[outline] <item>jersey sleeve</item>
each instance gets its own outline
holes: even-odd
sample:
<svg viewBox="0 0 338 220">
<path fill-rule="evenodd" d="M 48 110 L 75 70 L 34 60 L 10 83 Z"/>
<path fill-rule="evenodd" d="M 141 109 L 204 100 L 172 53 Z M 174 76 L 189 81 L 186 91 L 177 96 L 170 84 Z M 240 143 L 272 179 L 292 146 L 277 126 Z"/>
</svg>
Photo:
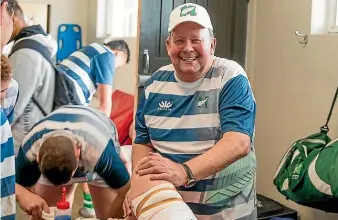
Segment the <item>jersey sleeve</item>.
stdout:
<svg viewBox="0 0 338 220">
<path fill-rule="evenodd" d="M 243 75 L 237 75 L 226 82 L 221 90 L 220 94 L 219 107 L 219 112 L 221 124 L 221 130 L 223 134 L 230 131 L 239 132 L 246 134 L 252 139 L 253 137 L 255 120 L 256 112 L 256 106 L 252 91 L 247 78 Z"/>
<path fill-rule="evenodd" d="M 20 147 L 17 158 L 16 159 L 16 183 L 25 187 L 29 187 L 35 185 L 38 181 L 41 175 L 41 173 L 39 169 L 37 161 L 29 161 L 22 147 Z"/>
<path fill-rule="evenodd" d="M 14 117 L 14 109 L 17 102 L 19 96 L 19 92 L 18 83 L 12 78 L 8 88 L 6 96 L 2 104 L 5 111 L 7 115 L 7 118 L 10 124 L 12 124 Z"/>
<path fill-rule="evenodd" d="M 116 150 L 112 141 L 110 140 L 98 161 L 94 169 L 94 171 L 98 173 L 110 187 L 116 189 L 121 187 L 128 183 L 130 179 L 130 176 L 124 164 Z"/>
<path fill-rule="evenodd" d="M 95 77 L 95 84 L 104 84 L 113 85 L 113 77 L 115 73 L 115 56 L 113 53 L 107 52 L 102 54 L 98 55 L 93 59 L 91 64 L 92 68 L 92 73 Z"/>
<path fill-rule="evenodd" d="M 134 142 L 136 144 L 148 144 L 150 143 L 150 139 L 147 126 L 146 125 L 144 114 L 144 109 L 146 104 L 145 89 L 144 89 L 141 94 L 139 101 L 135 118 L 135 128 L 136 136 Z"/>
</svg>

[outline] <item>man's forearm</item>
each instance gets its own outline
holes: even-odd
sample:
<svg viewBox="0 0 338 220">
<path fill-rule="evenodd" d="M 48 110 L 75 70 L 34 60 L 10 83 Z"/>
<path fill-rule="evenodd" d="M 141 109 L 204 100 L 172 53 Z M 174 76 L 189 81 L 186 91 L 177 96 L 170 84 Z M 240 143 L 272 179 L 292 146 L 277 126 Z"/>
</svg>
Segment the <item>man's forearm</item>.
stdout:
<svg viewBox="0 0 338 220">
<path fill-rule="evenodd" d="M 110 117 L 112 107 L 112 103 L 111 100 L 107 98 L 105 101 L 105 99 L 101 97 L 99 106 L 99 110 L 101 111 L 109 117 Z"/>
<path fill-rule="evenodd" d="M 103 112 L 109 117 L 110 117 L 111 110 L 112 106 L 112 86 L 107 84 L 98 84 L 97 92 L 98 92 L 99 105 L 99 109 Z"/>
<path fill-rule="evenodd" d="M 104 105 L 100 104 L 99 109 L 101 111 L 106 115 L 109 117 L 110 117 L 111 111 L 111 103 L 110 105 L 108 104 L 102 104 Z"/>
<path fill-rule="evenodd" d="M 189 167 L 197 180 L 200 180 L 216 173 L 222 170 L 236 161 L 246 156 L 250 151 L 250 138 L 246 135 L 241 133 L 235 132 L 229 132 L 224 134 L 222 140 L 218 141 L 216 145 L 209 150 L 203 154 L 191 160 L 186 163 Z"/>
<path fill-rule="evenodd" d="M 15 188 L 16 196 L 20 195 L 24 190 L 28 190 L 26 189 L 22 186 L 18 184 L 15 184 Z"/>
<path fill-rule="evenodd" d="M 132 151 L 132 171 L 134 174 L 134 170 L 137 165 L 141 159 L 149 155 L 150 152 L 154 152 L 153 148 L 149 145 L 135 144 L 133 144 Z"/>
<path fill-rule="evenodd" d="M 25 193 L 29 192 L 32 193 L 31 191 L 32 189 L 28 187 L 24 187 L 18 184 L 15 184 L 15 188 L 16 200 L 20 200 L 21 196 Z"/>
</svg>

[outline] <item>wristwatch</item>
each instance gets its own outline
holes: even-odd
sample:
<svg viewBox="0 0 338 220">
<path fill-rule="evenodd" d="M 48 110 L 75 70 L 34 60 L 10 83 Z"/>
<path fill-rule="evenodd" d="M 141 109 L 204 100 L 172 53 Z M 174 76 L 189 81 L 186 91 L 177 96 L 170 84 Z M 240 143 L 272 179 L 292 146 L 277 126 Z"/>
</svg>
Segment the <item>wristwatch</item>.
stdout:
<svg viewBox="0 0 338 220">
<path fill-rule="evenodd" d="M 186 164 L 182 164 L 182 165 L 184 169 L 187 174 L 188 178 L 188 181 L 183 185 L 185 188 L 189 188 L 195 185 L 196 183 L 196 179 L 193 174 L 191 170 Z"/>
</svg>

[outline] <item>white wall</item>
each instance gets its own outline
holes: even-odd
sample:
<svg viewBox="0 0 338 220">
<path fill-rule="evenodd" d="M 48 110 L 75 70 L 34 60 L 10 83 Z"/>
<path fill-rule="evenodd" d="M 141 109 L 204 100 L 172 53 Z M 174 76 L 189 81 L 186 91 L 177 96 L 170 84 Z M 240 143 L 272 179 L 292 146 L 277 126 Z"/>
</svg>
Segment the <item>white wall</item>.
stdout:
<svg viewBox="0 0 338 220">
<path fill-rule="evenodd" d="M 57 30 L 59 25 L 63 23 L 72 23 L 79 24 L 82 29 L 82 40 L 84 45 L 94 42 L 102 43 L 104 39 L 96 38 L 96 26 L 97 4 L 97 0 L 19 0 L 19 2 L 26 3 L 32 3 L 51 4 L 51 12 L 50 31 L 52 36 L 57 40 Z M 121 68 L 117 71 L 114 83 L 114 89 L 118 89 L 131 94 L 135 94 L 136 76 L 136 64 L 137 60 L 136 53 L 138 49 L 136 46 L 137 41 L 135 36 L 135 38 L 123 38 L 128 44 L 130 48 L 131 52 L 131 62 L 127 65 Z"/>
<path fill-rule="evenodd" d="M 273 184 L 273 178 L 278 164 L 286 150 L 295 140 L 319 131 L 320 126 L 324 124 L 327 116 L 338 81 L 337 53 L 338 49 L 338 35 L 320 35 L 310 36 L 308 45 L 304 47 L 297 42 L 301 39 L 294 35 L 296 30 L 306 33 L 310 33 L 311 27 L 311 0 L 251 0 L 251 8 L 254 12 L 250 14 L 251 30 L 248 47 L 248 70 L 257 102 L 256 138 L 255 145 L 257 150 L 258 166 L 258 177 L 257 182 L 258 192 L 271 197 L 298 210 L 302 219 L 309 220 L 329 220 L 338 219 L 338 215 L 330 214 L 297 205 L 293 202 L 289 202 L 278 192 Z M 331 130 L 330 135 L 338 137 L 338 110 L 335 109 L 330 125 Z"/>
<path fill-rule="evenodd" d="M 136 65 L 138 61 L 137 54 L 138 47 L 136 46 L 137 42 L 137 37 L 129 37 L 127 38 L 120 38 L 127 42 L 129 47 L 131 51 L 131 59 L 130 63 L 121 68 L 117 70 L 115 79 L 114 84 L 114 89 L 118 89 L 127 93 L 131 94 L 135 94 L 135 88 L 137 76 L 136 77 L 137 72 Z M 106 39 L 102 38 L 96 38 L 96 24 L 97 4 L 97 0 L 88 0 L 88 22 L 87 20 L 88 27 L 87 38 L 90 43 L 94 42 L 101 43 Z M 117 20 L 112 22 L 118 22 Z"/>
<path fill-rule="evenodd" d="M 47 30 L 48 16 L 47 11 L 48 13 L 48 7 L 46 4 L 34 3 L 20 3 L 20 6 L 25 13 L 26 18 L 28 19 L 28 23 L 29 25 L 40 24 L 45 31 Z"/>
<path fill-rule="evenodd" d="M 34 2 L 32 3 L 50 4 L 51 6 L 50 31 L 51 35 L 57 40 L 57 36 L 58 26 L 63 23 L 71 23 L 80 25 L 82 30 L 82 41 L 83 45 L 87 44 L 87 36 L 86 34 L 88 30 L 87 27 L 87 12 L 88 0 L 19 0 L 18 3 L 23 2 L 25 3 Z"/>
</svg>

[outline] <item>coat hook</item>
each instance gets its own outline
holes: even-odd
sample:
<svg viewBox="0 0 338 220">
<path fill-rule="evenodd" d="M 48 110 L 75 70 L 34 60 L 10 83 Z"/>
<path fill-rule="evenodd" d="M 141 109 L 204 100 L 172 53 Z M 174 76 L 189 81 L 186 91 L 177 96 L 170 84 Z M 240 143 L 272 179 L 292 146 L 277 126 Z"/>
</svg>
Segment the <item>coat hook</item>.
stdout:
<svg viewBox="0 0 338 220">
<path fill-rule="evenodd" d="M 295 35 L 302 37 L 303 37 L 303 40 L 300 40 L 299 43 L 302 44 L 307 44 L 308 42 L 308 35 L 303 34 L 301 33 L 297 30 L 295 33 Z"/>
</svg>

